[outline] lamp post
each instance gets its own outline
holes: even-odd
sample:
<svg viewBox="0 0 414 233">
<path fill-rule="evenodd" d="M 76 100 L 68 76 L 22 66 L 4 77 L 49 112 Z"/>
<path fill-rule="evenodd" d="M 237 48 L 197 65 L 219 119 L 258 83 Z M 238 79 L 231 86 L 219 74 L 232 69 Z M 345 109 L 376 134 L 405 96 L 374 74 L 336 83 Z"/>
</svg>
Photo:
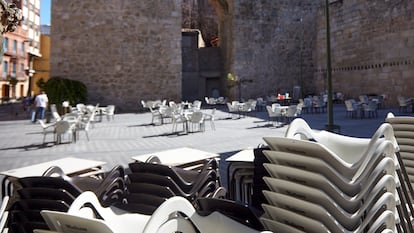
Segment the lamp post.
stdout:
<svg viewBox="0 0 414 233">
<path fill-rule="evenodd" d="M 328 122 L 325 126 L 325 129 L 332 132 L 336 129 L 340 130 L 340 126 L 334 125 L 333 116 L 333 105 L 332 96 L 333 98 L 332 89 L 332 76 L 331 55 L 331 50 L 330 35 L 329 4 L 329 0 L 325 0 L 325 5 L 326 27 L 326 39 L 327 61 L 326 59 L 327 67 L 327 75 L 328 107 L 327 105 L 328 113 Z"/>
<path fill-rule="evenodd" d="M 301 88 L 301 94 L 300 92 L 301 97 L 299 98 L 303 98 L 303 92 L 304 88 L 303 83 L 303 48 L 304 36 L 304 32 L 303 17 L 300 18 L 301 29 L 300 46 L 300 52 L 299 56 L 300 62 L 300 75 L 299 84 Z"/>
<path fill-rule="evenodd" d="M 242 99 L 242 85 L 246 83 L 251 83 L 254 81 L 251 79 L 244 79 L 240 78 L 237 76 L 236 75 L 236 80 L 238 84 L 239 92 L 239 100 L 241 103 Z"/>
</svg>

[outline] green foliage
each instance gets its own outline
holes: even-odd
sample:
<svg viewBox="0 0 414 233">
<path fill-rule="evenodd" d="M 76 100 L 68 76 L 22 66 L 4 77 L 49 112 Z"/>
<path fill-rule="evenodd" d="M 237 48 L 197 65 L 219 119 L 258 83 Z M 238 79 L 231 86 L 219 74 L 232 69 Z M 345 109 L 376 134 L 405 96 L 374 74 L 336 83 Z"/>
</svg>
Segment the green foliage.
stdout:
<svg viewBox="0 0 414 233">
<path fill-rule="evenodd" d="M 45 87 L 46 83 L 43 78 L 40 78 L 36 83 L 36 84 L 39 88 L 41 91 L 45 90 Z"/>
<path fill-rule="evenodd" d="M 8 76 L 8 80 L 10 85 L 12 86 L 16 86 L 18 82 L 17 78 L 10 76 Z"/>
<path fill-rule="evenodd" d="M 61 109 L 62 101 L 69 101 L 70 105 L 74 105 L 78 103 L 85 103 L 87 100 L 87 87 L 82 82 L 63 78 L 59 77 L 52 77 L 46 82 L 45 87 L 45 91 L 48 96 L 49 102 L 51 104 L 56 104 L 58 110 Z"/>
</svg>

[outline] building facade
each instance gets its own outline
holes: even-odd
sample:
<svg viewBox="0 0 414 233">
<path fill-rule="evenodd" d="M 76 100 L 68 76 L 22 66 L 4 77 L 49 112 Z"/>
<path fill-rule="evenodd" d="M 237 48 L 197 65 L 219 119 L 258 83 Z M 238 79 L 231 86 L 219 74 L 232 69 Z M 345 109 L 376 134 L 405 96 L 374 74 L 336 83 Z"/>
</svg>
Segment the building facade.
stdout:
<svg viewBox="0 0 414 233">
<path fill-rule="evenodd" d="M 200 17 L 203 7 L 212 7 L 216 17 L 221 65 L 221 71 L 217 80 L 222 94 L 236 100 L 241 92 L 244 99 L 269 96 L 292 91 L 295 86 L 300 86 L 303 94 L 318 94 L 326 91 L 326 46 L 325 1 L 305 0 L 263 0 L 259 1 L 243 0 L 192 0 L 158 1 L 139 1 L 129 0 L 102 4 L 78 0 L 54 0 L 52 4 L 51 53 L 51 76 L 60 76 L 81 81 L 87 85 L 91 103 L 115 104 L 125 111 L 137 109 L 140 99 L 158 99 L 181 100 L 183 84 L 182 35 L 181 28 L 203 26 L 194 24 L 187 16 Z M 361 94 L 386 94 L 389 104 L 395 105 L 397 94 L 409 96 L 414 84 L 411 80 L 414 68 L 411 55 L 413 32 L 413 1 L 386 1 L 352 0 L 346 1 L 330 0 L 333 80 L 333 90 L 345 94 L 346 98 L 356 98 Z M 229 72 L 241 80 L 253 80 L 242 85 L 229 85 L 226 77 Z M 195 75 L 188 75 L 195 79 L 200 78 Z M 201 30 L 203 36 L 210 34 Z M 192 5 L 183 8 L 183 3 Z M 195 83 L 194 88 L 201 87 Z"/>
<path fill-rule="evenodd" d="M 17 7 L 22 10 L 23 16 L 23 20 L 14 32 L 8 32 L 3 35 L 3 45 L 4 51 L 3 58 L 3 62 L 0 68 L 1 72 L 0 79 L 0 90 L 2 102 L 11 99 L 18 99 L 28 95 L 33 95 L 31 81 L 35 71 L 33 68 L 33 61 L 35 57 L 42 57 L 39 51 L 40 47 L 40 0 L 13 0 Z"/>
<path fill-rule="evenodd" d="M 41 25 L 40 48 L 40 52 L 41 56 L 33 57 L 33 65 L 34 73 L 31 81 L 32 91 L 35 95 L 42 91 L 42 85 L 48 81 L 50 77 L 50 25 Z"/>
</svg>

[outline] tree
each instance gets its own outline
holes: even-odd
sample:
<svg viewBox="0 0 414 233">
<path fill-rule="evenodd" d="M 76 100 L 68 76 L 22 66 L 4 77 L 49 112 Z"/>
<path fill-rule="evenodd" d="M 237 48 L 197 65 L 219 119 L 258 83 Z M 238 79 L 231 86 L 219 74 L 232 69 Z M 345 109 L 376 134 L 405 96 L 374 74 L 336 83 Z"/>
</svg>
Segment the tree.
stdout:
<svg viewBox="0 0 414 233">
<path fill-rule="evenodd" d="M 59 112 L 61 112 L 62 106 L 62 101 L 69 101 L 70 105 L 74 105 L 78 103 L 85 103 L 87 100 L 87 89 L 86 85 L 79 81 L 73 80 L 68 79 L 60 77 L 52 77 L 46 82 L 45 87 L 45 91 L 48 96 L 49 102 L 51 104 L 55 104 Z"/>
<path fill-rule="evenodd" d="M 21 10 L 13 3 L 8 3 L 8 2 L 4 0 L 0 0 L 0 19 L 1 17 L 0 26 L 1 39 L 0 50 L 0 54 L 4 54 L 2 39 L 3 41 L 3 34 L 7 32 L 14 32 L 17 27 L 17 26 L 23 18 L 23 15 Z M 0 56 L 0 64 L 2 61 L 2 56 Z"/>
<path fill-rule="evenodd" d="M 46 83 L 43 78 L 40 78 L 36 83 L 36 84 L 42 92 L 43 89 L 44 91 L 45 89 Z"/>
</svg>

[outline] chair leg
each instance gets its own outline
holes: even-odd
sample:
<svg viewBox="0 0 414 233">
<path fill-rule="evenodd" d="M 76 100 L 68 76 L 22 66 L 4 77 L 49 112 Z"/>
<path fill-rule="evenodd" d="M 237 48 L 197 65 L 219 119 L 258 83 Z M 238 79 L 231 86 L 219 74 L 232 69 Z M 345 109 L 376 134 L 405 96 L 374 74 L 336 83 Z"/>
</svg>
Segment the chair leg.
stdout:
<svg viewBox="0 0 414 233">
<path fill-rule="evenodd" d="M 215 125 L 213 120 L 210 121 L 211 129 L 215 131 Z"/>
</svg>

